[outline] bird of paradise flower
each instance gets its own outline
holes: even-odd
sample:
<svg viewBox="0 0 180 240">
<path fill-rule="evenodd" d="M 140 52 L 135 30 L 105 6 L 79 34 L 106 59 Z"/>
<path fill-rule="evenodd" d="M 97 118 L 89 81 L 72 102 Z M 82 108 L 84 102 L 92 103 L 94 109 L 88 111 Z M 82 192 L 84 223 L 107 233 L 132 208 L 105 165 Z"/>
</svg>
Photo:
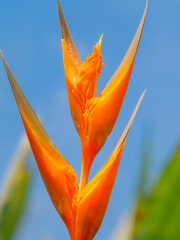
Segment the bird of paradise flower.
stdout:
<svg viewBox="0 0 180 240">
<path fill-rule="evenodd" d="M 122 62 L 108 83 L 99 95 L 96 97 L 96 83 L 103 64 L 101 50 L 102 35 L 99 41 L 95 46 L 93 53 L 88 55 L 84 62 L 82 62 L 75 47 L 59 1 L 57 0 L 58 12 L 62 35 L 62 45 L 66 83 L 71 114 L 73 121 L 81 140 L 82 152 L 82 165 L 80 183 L 78 186 L 77 176 L 75 171 L 59 151 L 46 132 L 29 103 L 17 82 L 2 53 L 1 55 L 8 78 L 27 134 L 36 162 L 45 185 L 53 203 L 56 209 L 66 225 L 72 240 L 90 240 L 94 238 L 103 220 L 108 204 L 116 176 L 122 154 L 128 133 L 145 92 L 145 90 L 141 96 L 120 138 L 110 157 L 98 173 L 88 182 L 89 172 L 93 161 L 98 152 L 102 147 L 113 128 L 119 113 L 128 85 L 135 58 L 141 35 L 145 19 L 147 9 L 148 1 L 147 1 L 142 19 L 132 42 Z"/>
</svg>

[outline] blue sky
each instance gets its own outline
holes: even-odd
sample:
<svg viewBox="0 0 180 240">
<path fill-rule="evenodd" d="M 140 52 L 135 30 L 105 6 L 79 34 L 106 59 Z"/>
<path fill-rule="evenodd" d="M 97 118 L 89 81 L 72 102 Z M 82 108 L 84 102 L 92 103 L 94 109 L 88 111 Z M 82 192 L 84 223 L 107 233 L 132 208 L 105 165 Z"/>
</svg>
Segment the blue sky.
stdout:
<svg viewBox="0 0 180 240">
<path fill-rule="evenodd" d="M 145 24 L 126 97 L 114 130 L 96 159 L 91 172 L 91 178 L 107 159 L 119 138 L 143 90 L 147 89 L 145 97 L 139 110 L 127 140 L 112 196 L 104 221 L 95 239 L 106 239 L 121 216 L 130 209 L 135 191 L 136 183 L 140 167 L 144 135 L 145 131 L 150 132 L 153 144 L 152 159 L 150 173 L 150 182 L 155 180 L 180 138 L 180 69 L 179 65 L 180 47 L 180 30 L 179 26 L 180 18 L 180 0 L 150 0 Z M 57 12 L 56 1 L 37 1 L 33 0 L 29 1 L 4 1 L 0 0 L 0 47 L 25 94 L 38 115 L 40 115 L 48 132 L 65 157 L 73 166 L 80 176 L 81 156 L 80 141 L 72 122 L 69 109 L 65 83 L 61 44 L 61 36 Z M 105 65 L 102 69 L 103 73 L 98 81 L 98 92 L 103 88 L 118 66 L 127 50 L 139 24 L 145 5 L 145 0 L 99 0 L 83 1 L 62 0 L 61 4 L 75 43 L 82 59 L 92 52 L 93 47 L 103 32 L 102 52 Z M 56 212 L 46 191 L 37 169 L 34 159 L 31 157 L 30 163 L 33 173 L 30 197 L 25 215 L 14 240 L 49 239 L 70 239 L 65 226 Z M 0 181 L 16 147 L 18 141 L 23 132 L 23 126 L 1 60 L 0 61 L 0 110 L 1 114 L 0 125 Z"/>
</svg>

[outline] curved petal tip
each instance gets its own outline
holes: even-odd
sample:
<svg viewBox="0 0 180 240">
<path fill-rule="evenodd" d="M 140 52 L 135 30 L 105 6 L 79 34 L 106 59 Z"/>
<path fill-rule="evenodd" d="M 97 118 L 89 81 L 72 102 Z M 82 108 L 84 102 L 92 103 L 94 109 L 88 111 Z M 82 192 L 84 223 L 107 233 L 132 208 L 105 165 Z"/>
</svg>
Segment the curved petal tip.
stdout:
<svg viewBox="0 0 180 240">
<path fill-rule="evenodd" d="M 59 20 L 61 29 L 62 37 L 65 41 L 72 53 L 77 62 L 76 64 L 80 66 L 81 65 L 81 61 L 77 51 L 74 43 L 70 32 L 64 15 L 61 5 L 59 0 L 57 0 L 57 4 Z"/>
<path fill-rule="evenodd" d="M 122 147 L 123 143 L 124 145 L 124 141 L 125 141 L 129 131 L 131 127 L 137 112 L 140 105 L 146 92 L 146 89 L 145 89 L 140 97 L 138 102 L 128 122 L 118 142 L 116 146 L 116 150 L 117 150 Z"/>
</svg>

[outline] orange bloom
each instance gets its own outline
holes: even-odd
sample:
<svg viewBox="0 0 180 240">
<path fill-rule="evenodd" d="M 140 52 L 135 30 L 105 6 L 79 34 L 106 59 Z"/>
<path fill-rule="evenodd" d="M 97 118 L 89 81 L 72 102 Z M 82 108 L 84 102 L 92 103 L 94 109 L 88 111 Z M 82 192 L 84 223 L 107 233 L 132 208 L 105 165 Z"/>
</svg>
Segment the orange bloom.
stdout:
<svg viewBox="0 0 180 240">
<path fill-rule="evenodd" d="M 88 56 L 82 64 L 74 44 L 69 30 L 59 1 L 57 0 L 59 17 L 62 35 L 62 46 L 64 62 L 65 74 L 68 95 L 72 118 L 75 126 L 81 139 L 82 151 L 82 168 L 81 173 L 80 188 L 84 187 L 88 180 L 89 170 L 96 155 L 103 145 L 113 128 L 119 113 L 128 85 L 135 58 L 141 35 L 145 19 L 147 7 L 147 4 L 141 21 L 137 31 L 133 40 L 122 62 L 108 83 L 99 95 L 96 97 L 96 83 L 102 67 L 102 58 L 101 49 L 102 35 L 99 41 L 94 48 L 93 53 L 88 55 Z"/>
<path fill-rule="evenodd" d="M 55 207 L 67 227 L 72 240 L 89 240 L 93 239 L 100 226 L 107 208 L 111 193 L 113 187 L 126 139 L 134 118 L 145 92 L 141 96 L 129 121 L 112 153 L 107 161 L 102 168 L 89 183 L 87 183 L 89 171 L 94 158 L 110 133 L 114 125 L 121 107 L 122 103 L 127 87 L 141 34 L 146 13 L 147 5 L 139 27 L 130 47 L 123 61 L 114 75 L 101 93 L 96 98 L 96 83 L 102 66 L 101 47 L 102 36 L 95 47 L 93 53 L 86 58 L 85 62 L 81 63 L 70 34 L 59 2 L 58 3 L 58 8 L 63 38 L 62 42 L 66 81 L 68 92 L 68 96 L 73 120 L 81 139 L 83 156 L 82 161 L 81 186 L 78 185 L 76 173 L 69 163 L 58 150 L 46 132 L 22 91 L 6 61 L 1 51 L 0 52 L 9 81 L 27 134 L 37 165 L 48 192 Z"/>
</svg>

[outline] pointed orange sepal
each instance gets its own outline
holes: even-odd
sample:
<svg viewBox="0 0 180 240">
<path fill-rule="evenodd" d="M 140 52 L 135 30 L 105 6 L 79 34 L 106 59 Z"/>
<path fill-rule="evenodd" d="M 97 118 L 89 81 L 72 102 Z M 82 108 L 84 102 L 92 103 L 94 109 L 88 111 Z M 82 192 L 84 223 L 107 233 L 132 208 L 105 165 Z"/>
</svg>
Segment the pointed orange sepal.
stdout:
<svg viewBox="0 0 180 240">
<path fill-rule="evenodd" d="M 72 239 L 74 238 L 74 223 L 75 213 L 72 207 L 73 197 L 78 191 L 78 186 L 76 173 L 69 163 L 66 161 L 62 155 L 57 149 L 47 134 L 32 108 L 28 102 L 17 82 L 2 53 L 1 55 L 8 78 L 22 119 L 33 153 L 40 172 L 48 192 L 55 207 L 59 213 L 66 225 L 68 229 Z"/>
</svg>

